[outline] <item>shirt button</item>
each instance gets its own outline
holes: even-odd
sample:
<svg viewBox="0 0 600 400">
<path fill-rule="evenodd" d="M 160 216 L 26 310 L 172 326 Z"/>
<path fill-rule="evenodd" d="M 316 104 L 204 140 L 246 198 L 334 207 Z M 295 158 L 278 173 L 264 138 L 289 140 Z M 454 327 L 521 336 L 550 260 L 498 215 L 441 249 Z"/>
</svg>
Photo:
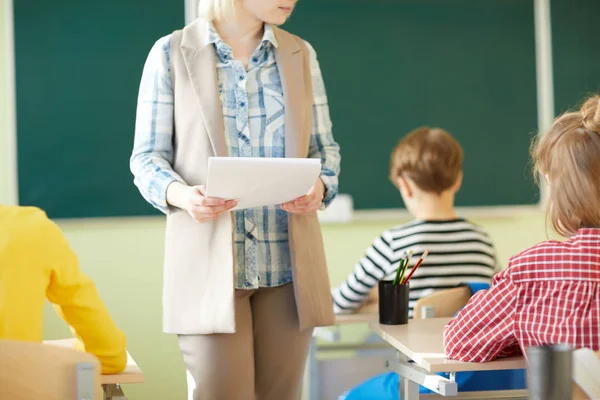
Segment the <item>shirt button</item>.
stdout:
<svg viewBox="0 0 600 400">
<path fill-rule="evenodd" d="M 244 76 L 239 76 L 239 80 L 242 81 L 244 80 Z"/>
<path fill-rule="evenodd" d="M 245 107 L 246 103 L 245 105 L 245 102 L 240 102 L 239 105 L 241 107 Z"/>
<path fill-rule="evenodd" d="M 257 57 L 253 57 L 252 60 L 255 64 L 256 63 L 258 62 L 258 58 Z"/>
</svg>

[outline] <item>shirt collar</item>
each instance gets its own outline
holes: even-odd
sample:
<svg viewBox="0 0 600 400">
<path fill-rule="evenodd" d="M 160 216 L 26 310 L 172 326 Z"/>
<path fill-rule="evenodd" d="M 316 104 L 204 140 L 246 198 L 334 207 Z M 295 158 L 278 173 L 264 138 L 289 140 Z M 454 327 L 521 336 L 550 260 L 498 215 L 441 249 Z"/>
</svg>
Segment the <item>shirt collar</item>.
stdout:
<svg viewBox="0 0 600 400">
<path fill-rule="evenodd" d="M 262 43 L 270 42 L 275 48 L 278 48 L 278 43 L 273 26 L 270 24 L 265 24 L 263 37 L 262 39 Z"/>
<path fill-rule="evenodd" d="M 233 51 L 232 51 L 231 47 L 224 42 L 215 28 L 211 20 L 207 25 L 207 34 L 208 44 L 214 44 L 220 58 L 226 60 L 231 59 Z M 267 49 L 269 44 L 276 48 L 278 47 L 278 43 L 273 26 L 269 24 L 264 24 L 264 31 L 259 50 Z"/>
<path fill-rule="evenodd" d="M 586 227 L 584 228 L 579 228 L 575 236 L 578 238 L 592 239 L 596 239 L 596 240 L 600 239 L 600 228 Z"/>
</svg>

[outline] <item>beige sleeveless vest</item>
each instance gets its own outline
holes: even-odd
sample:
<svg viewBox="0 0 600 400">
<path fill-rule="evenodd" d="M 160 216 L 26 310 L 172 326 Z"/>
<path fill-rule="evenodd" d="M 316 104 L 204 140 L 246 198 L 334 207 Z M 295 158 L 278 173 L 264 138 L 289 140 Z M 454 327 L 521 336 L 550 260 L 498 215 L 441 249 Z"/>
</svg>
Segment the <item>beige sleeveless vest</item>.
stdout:
<svg viewBox="0 0 600 400">
<path fill-rule="evenodd" d="M 213 222 L 198 224 L 189 217 L 186 211 L 173 208 L 167 217 L 163 291 L 163 328 L 166 333 L 189 334 L 228 333 L 235 332 L 234 311 L 234 278 L 232 220 L 230 213 Z M 227 156 L 221 107 L 217 85 L 216 57 L 214 46 L 207 43 L 205 21 L 199 19 L 182 29 L 173 33 L 171 44 L 171 70 L 174 92 L 174 170 L 190 185 L 206 184 L 208 158 L 212 156 Z M 329 325 L 334 322 L 331 296 L 320 226 L 316 215 L 302 217 L 289 215 L 289 235 L 294 286 L 301 329 Z M 285 106 L 286 157 L 307 157 L 312 126 L 312 86 L 309 54 L 302 40 L 280 29 L 274 28 L 278 44 L 275 55 L 283 86 Z"/>
</svg>

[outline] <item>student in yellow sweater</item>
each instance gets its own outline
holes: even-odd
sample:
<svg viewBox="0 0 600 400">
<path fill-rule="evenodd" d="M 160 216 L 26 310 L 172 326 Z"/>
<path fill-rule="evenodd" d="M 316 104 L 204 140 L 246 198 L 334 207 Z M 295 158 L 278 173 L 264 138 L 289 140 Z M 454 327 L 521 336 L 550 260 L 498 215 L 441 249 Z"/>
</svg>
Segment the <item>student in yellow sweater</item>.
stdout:
<svg viewBox="0 0 600 400">
<path fill-rule="evenodd" d="M 46 299 L 54 305 L 56 310 L 70 326 L 77 339 L 77 347 L 94 355 L 100 360 L 103 374 L 118 373 L 125 368 L 127 360 L 125 335 L 119 330 L 107 311 L 98 294 L 92 280 L 80 271 L 77 258 L 58 227 L 48 219 L 45 213 L 37 208 L 5 206 L 0 205 L 0 339 L 22 340 L 42 342 L 43 305 Z"/>
</svg>

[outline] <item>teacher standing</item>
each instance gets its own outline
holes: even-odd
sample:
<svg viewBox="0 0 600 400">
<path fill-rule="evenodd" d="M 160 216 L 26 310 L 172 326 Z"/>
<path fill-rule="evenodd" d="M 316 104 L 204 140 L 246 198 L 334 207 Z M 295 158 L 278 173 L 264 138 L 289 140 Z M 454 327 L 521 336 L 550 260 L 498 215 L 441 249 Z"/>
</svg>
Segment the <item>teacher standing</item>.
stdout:
<svg viewBox="0 0 600 400">
<path fill-rule="evenodd" d="M 136 185 L 145 199 L 167 215 L 163 292 L 163 323 L 165 332 L 177 334 L 188 376 L 189 398 L 215 400 L 284 400 L 297 398 L 313 327 L 333 324 L 332 301 L 317 210 L 328 205 L 336 195 L 340 161 L 339 148 L 333 137 L 324 85 L 314 49 L 307 42 L 277 27 L 286 21 L 295 7 L 296 0 L 199 0 L 200 17 L 186 27 L 158 40 L 151 50 L 143 70 L 138 102 L 134 148 L 130 163 Z M 323 161 L 320 177 L 307 195 L 283 205 L 232 211 L 236 201 L 211 198 L 204 196 L 208 158 L 214 156 L 319 158 Z"/>
</svg>

